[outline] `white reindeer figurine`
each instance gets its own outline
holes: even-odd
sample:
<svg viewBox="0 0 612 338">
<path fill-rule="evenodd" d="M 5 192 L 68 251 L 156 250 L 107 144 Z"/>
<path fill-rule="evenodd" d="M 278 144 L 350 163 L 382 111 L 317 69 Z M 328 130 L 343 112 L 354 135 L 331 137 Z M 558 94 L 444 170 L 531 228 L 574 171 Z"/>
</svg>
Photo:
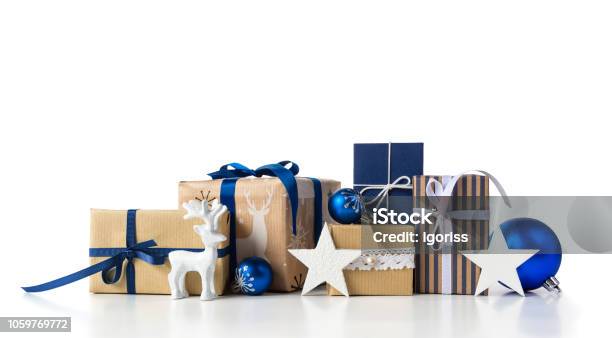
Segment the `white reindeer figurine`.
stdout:
<svg viewBox="0 0 612 338">
<path fill-rule="evenodd" d="M 252 229 L 250 235 L 245 238 L 237 238 L 237 250 L 238 260 L 254 256 L 266 258 L 265 252 L 267 245 L 267 240 L 268 234 L 265 216 L 269 213 L 269 209 L 273 196 L 273 190 L 267 190 L 267 197 L 263 202 L 261 208 L 258 209 L 254 202 L 250 199 L 250 192 L 246 191 L 244 194 L 248 207 L 248 211 L 252 218 Z"/>
<path fill-rule="evenodd" d="M 183 208 L 187 210 L 187 214 L 183 217 L 186 219 L 201 218 L 205 223 L 193 226 L 194 231 L 200 236 L 205 246 L 205 250 L 201 252 L 192 252 L 183 250 L 171 251 L 168 257 L 171 264 L 171 269 L 168 278 L 172 299 L 179 299 L 190 296 L 185 287 L 185 274 L 190 271 L 195 271 L 200 274 L 202 281 L 202 292 L 199 300 L 211 300 L 216 298 L 214 283 L 215 267 L 218 256 L 217 245 L 226 240 L 226 236 L 218 232 L 220 216 L 227 210 L 226 206 L 220 204 L 215 200 L 210 208 L 207 200 L 200 201 L 192 200 L 183 204 Z"/>
</svg>

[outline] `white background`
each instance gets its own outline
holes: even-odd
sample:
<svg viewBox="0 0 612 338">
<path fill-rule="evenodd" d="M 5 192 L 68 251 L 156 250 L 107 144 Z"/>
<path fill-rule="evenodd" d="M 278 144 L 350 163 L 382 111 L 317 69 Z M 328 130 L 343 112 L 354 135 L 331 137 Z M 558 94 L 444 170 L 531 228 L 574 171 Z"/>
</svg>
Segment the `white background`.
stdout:
<svg viewBox="0 0 612 338">
<path fill-rule="evenodd" d="M 352 143 L 425 141 L 425 171 L 432 174 L 451 174 L 476 167 L 494 172 L 512 195 L 611 195 L 609 117 L 612 106 L 612 4 L 607 1 L 186 1 L 19 1 L 0 3 L 0 186 L 2 211 L 0 245 L 2 264 L 0 315 L 73 315 L 74 334 L 101 336 L 110 333 L 115 322 L 118 334 L 193 335 L 305 336 L 326 333 L 342 336 L 422 335 L 595 336 L 608 334 L 606 314 L 612 297 L 607 291 L 609 256 L 565 256 L 559 275 L 565 293 L 560 300 L 540 292 L 526 299 L 505 295 L 500 287 L 488 298 L 431 296 L 338 298 L 277 295 L 257 298 L 232 297 L 201 305 L 196 298 L 174 303 L 166 296 L 104 296 L 87 294 L 85 281 L 40 295 L 24 295 L 19 286 L 40 282 L 87 265 L 89 208 L 176 208 L 178 180 L 200 178 L 224 163 L 237 160 L 252 167 L 288 158 L 300 164 L 303 175 L 336 178 L 349 187 L 352 180 Z"/>
</svg>

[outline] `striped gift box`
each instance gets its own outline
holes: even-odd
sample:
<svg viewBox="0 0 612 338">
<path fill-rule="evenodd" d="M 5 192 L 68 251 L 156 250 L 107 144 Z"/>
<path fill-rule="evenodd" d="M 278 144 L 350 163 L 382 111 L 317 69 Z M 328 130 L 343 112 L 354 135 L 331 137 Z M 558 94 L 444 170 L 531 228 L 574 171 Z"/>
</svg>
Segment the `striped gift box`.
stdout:
<svg viewBox="0 0 612 338">
<path fill-rule="evenodd" d="M 452 219 L 452 229 L 455 234 L 467 234 L 469 239 L 466 243 L 455 243 L 449 249 L 437 250 L 428 245 L 423 239 L 423 233 L 434 234 L 436 225 L 418 225 L 417 230 L 420 240 L 416 251 L 415 270 L 415 291 L 419 293 L 432 294 L 458 294 L 463 295 L 474 294 L 480 272 L 480 268 L 459 253 L 464 250 L 482 250 L 488 246 L 489 220 L 462 220 Z M 487 176 L 473 175 L 466 175 L 459 178 L 455 186 L 451 200 L 451 210 L 489 210 L 489 180 Z M 422 208 L 429 209 L 433 208 L 426 194 L 426 185 L 430 178 L 436 179 L 444 185 L 451 180 L 452 176 L 414 176 L 413 182 L 414 186 L 413 192 L 414 208 L 418 209 Z M 486 295 L 487 291 L 481 293 Z"/>
</svg>

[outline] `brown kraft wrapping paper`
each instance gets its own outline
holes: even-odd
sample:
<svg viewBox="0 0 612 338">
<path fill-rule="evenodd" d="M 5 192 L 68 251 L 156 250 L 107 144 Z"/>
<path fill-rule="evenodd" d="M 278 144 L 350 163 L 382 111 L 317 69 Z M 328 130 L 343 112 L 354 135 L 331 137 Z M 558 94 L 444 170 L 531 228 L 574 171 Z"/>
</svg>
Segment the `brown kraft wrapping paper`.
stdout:
<svg viewBox="0 0 612 338">
<path fill-rule="evenodd" d="M 369 270 L 352 270 L 344 269 L 343 271 L 349 295 L 353 296 L 357 295 L 400 296 L 407 296 L 413 294 L 413 268 L 401 268 L 403 269 Z M 337 249 L 362 249 L 365 242 L 369 248 L 373 248 L 372 234 L 375 231 L 372 226 L 363 225 L 328 224 L 334 243 Z M 385 233 L 397 233 L 406 231 L 411 232 L 415 231 L 413 226 L 405 226 L 383 225 L 377 227 L 388 229 Z M 400 244 L 390 244 L 388 243 L 379 249 L 387 249 L 413 247 L 413 245 L 404 243 Z M 329 284 L 327 284 L 327 294 L 330 295 L 343 295 Z"/>
<path fill-rule="evenodd" d="M 193 249 L 204 248 L 201 238 L 193 231 L 193 226 L 203 222 L 199 219 L 184 220 L 185 211 L 179 210 L 137 210 L 136 215 L 136 241 L 141 242 L 153 239 L 157 244 L 156 248 L 188 248 Z M 113 210 L 91 209 L 91 219 L 90 248 L 126 248 L 126 224 L 127 210 Z M 167 276 L 171 269 L 170 262 L 166 259 L 164 265 L 151 265 L 139 259 L 134 259 L 136 294 L 170 294 Z M 113 284 L 105 284 L 102 280 L 100 273 L 90 276 L 90 292 L 97 293 L 127 293 L 126 274 L 123 273 L 120 280 Z M 224 292 L 229 273 L 229 256 L 217 258 L 215 273 L 215 290 L 220 296 Z M 200 276 L 197 272 L 188 272 L 186 278 L 186 288 L 190 295 L 200 295 L 202 288 Z M 227 213 L 221 219 L 218 230 L 229 238 L 229 218 Z M 109 258 L 107 257 L 90 257 L 90 263 L 94 264 Z M 225 248 L 229 244 L 228 240 L 219 244 L 219 248 Z M 125 273 L 126 261 L 123 267 Z"/>
<path fill-rule="evenodd" d="M 480 273 L 480 268 L 458 252 L 465 250 L 481 250 L 488 246 L 489 220 L 460 220 L 452 219 L 453 233 L 467 234 L 469 238 L 468 243 L 455 243 L 451 249 L 450 258 L 450 268 L 451 272 L 449 281 L 444 281 L 442 258 L 443 254 L 435 252 L 423 240 L 419 241 L 415 263 L 416 267 L 415 288 L 417 293 L 435 294 L 440 293 L 468 295 L 474 294 Z M 489 180 L 487 176 L 473 175 L 463 175 L 456 183 L 451 201 L 453 210 L 489 210 Z M 450 180 L 450 176 L 423 176 L 415 176 L 413 180 L 414 188 L 413 192 L 415 208 L 422 208 L 431 209 L 432 207 L 426 195 L 426 185 L 431 177 L 441 182 Z M 434 234 L 434 225 L 419 224 L 416 229 L 421 239 L 423 232 L 430 234 Z M 489 291 L 484 291 L 481 295 L 487 295 Z M 445 288 L 442 284 L 447 283 Z"/>
<path fill-rule="evenodd" d="M 272 177 L 253 178 L 240 178 L 236 183 L 234 198 L 236 210 L 236 242 L 237 262 L 252 256 L 258 256 L 267 260 L 271 265 L 273 272 L 273 279 L 269 291 L 289 292 L 301 289 L 306 275 L 306 267 L 294 257 L 288 253 L 287 249 L 298 248 L 314 248 L 314 213 L 315 209 L 314 188 L 311 179 L 296 176 L 299 203 L 296 221 L 297 235 L 292 233 L 292 219 L 290 203 L 284 186 L 278 178 Z M 192 199 L 219 199 L 222 179 L 199 181 L 183 181 L 179 183 L 179 204 Z M 327 198 L 340 187 L 340 182 L 321 178 L 322 210 L 323 222 L 328 222 L 332 220 L 327 210 Z"/>
</svg>

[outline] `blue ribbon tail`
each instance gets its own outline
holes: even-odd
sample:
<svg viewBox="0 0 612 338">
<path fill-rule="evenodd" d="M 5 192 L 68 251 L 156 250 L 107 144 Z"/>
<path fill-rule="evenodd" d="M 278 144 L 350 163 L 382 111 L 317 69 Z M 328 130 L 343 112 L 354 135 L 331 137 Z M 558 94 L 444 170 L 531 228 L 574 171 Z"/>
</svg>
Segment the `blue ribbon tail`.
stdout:
<svg viewBox="0 0 612 338">
<path fill-rule="evenodd" d="M 40 292 L 49 290 L 57 288 L 74 282 L 92 275 L 99 272 L 110 269 L 115 266 L 115 257 L 112 257 L 101 262 L 95 264 L 89 267 L 76 272 L 66 276 L 53 280 L 49 282 L 33 286 L 23 287 L 21 288 L 27 292 Z"/>
<path fill-rule="evenodd" d="M 136 294 L 135 271 L 133 259 L 129 258 L 127 263 L 126 270 L 127 292 L 129 294 Z"/>
<path fill-rule="evenodd" d="M 156 265 L 164 264 L 167 253 L 155 254 L 147 252 L 153 250 L 149 248 L 158 244 L 153 240 L 149 240 L 144 242 L 138 243 L 131 247 L 123 249 L 117 248 L 90 248 L 90 257 L 100 257 L 110 254 L 114 254 L 110 258 L 86 268 L 71 274 L 43 284 L 21 288 L 27 292 L 39 292 L 48 290 L 63 286 L 100 272 L 103 282 L 107 284 L 113 284 L 119 281 L 122 275 L 123 263 L 125 259 L 129 259 L 126 268 L 126 278 L 128 290 L 127 291 L 131 294 L 135 293 L 135 272 L 133 263 L 133 259 L 137 258 L 142 260 L 149 264 Z M 175 249 L 165 249 L 170 251 Z"/>
</svg>

